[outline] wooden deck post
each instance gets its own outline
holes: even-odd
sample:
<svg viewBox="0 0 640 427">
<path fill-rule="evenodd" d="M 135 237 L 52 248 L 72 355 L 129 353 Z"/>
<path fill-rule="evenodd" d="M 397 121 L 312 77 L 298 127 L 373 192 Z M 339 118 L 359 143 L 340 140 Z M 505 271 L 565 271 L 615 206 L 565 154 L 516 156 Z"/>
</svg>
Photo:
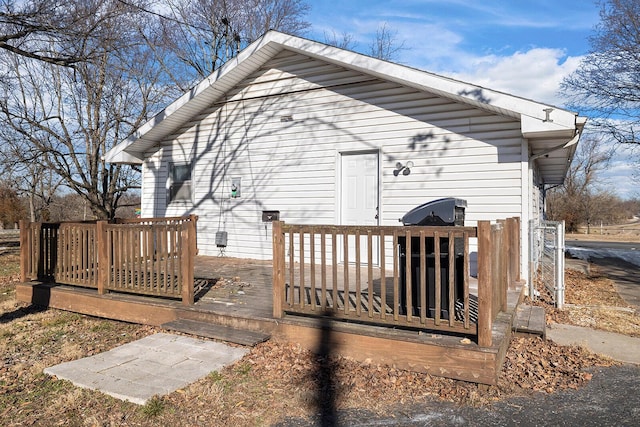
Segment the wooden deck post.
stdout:
<svg viewBox="0 0 640 427">
<path fill-rule="evenodd" d="M 504 258 L 502 262 L 502 267 L 504 271 L 505 289 L 515 289 L 515 282 L 513 278 L 513 258 L 514 256 L 512 243 L 512 224 L 509 218 L 499 221 L 503 228 L 502 235 L 502 243 Z"/>
<path fill-rule="evenodd" d="M 58 259 L 56 254 L 56 263 L 52 262 L 51 254 L 51 250 L 47 250 L 51 242 L 47 241 L 43 238 L 43 222 L 29 223 L 29 235 L 28 237 L 30 246 L 29 263 L 31 267 L 31 277 L 41 281 L 44 278 L 49 279 L 51 274 L 55 277 Z M 59 235 L 55 246 L 59 245 Z M 52 250 L 57 253 L 57 247 Z"/>
<path fill-rule="evenodd" d="M 272 264 L 273 286 L 273 318 L 283 318 L 283 304 L 285 284 L 284 281 L 284 273 L 285 265 L 284 261 L 285 253 L 285 247 L 281 221 L 274 221 L 272 224 L 272 240 L 273 260 Z"/>
<path fill-rule="evenodd" d="M 493 225 L 492 244 L 493 254 L 492 259 L 494 260 L 493 271 L 493 294 L 494 300 L 493 307 L 492 319 L 495 319 L 499 311 L 506 311 L 506 300 L 507 290 L 509 286 L 508 282 L 507 271 L 508 257 L 507 246 L 508 242 L 506 234 L 506 224 L 505 220 L 500 220 L 497 224 Z"/>
<path fill-rule="evenodd" d="M 520 222 L 518 217 L 507 218 L 507 226 L 509 242 L 510 280 L 509 287 L 511 289 L 515 289 L 515 284 L 520 281 L 520 259 L 521 255 L 520 246 Z"/>
<path fill-rule="evenodd" d="M 197 239 L 197 224 L 198 216 L 194 214 L 190 214 L 192 215 L 189 215 L 189 221 L 191 225 L 192 223 L 193 233 L 193 237 L 191 240 L 191 250 L 194 257 L 198 254 Z"/>
<path fill-rule="evenodd" d="M 24 220 L 19 220 L 20 234 L 20 279 L 21 283 L 25 283 L 29 277 L 30 274 L 29 270 L 29 256 L 33 253 L 33 249 L 30 244 L 29 237 L 30 227 L 30 223 Z"/>
<path fill-rule="evenodd" d="M 96 224 L 96 233 L 98 257 L 97 258 L 97 290 L 99 295 L 105 295 L 107 286 L 106 286 L 109 275 L 109 271 L 110 267 L 108 259 L 108 245 L 107 232 L 105 228 L 107 221 L 98 221 Z"/>
<path fill-rule="evenodd" d="M 190 216 L 188 221 L 183 226 L 181 232 L 181 237 L 183 246 L 186 250 L 186 260 L 184 258 L 181 266 L 182 270 L 182 282 L 181 286 L 182 294 L 182 304 L 188 306 L 194 304 L 194 268 L 196 252 L 196 222 L 194 216 Z"/>
<path fill-rule="evenodd" d="M 492 233 L 491 229 L 491 225 L 489 221 L 478 221 L 478 262 L 478 345 L 481 347 L 490 347 L 492 344 L 492 317 L 493 309 L 492 305 L 493 301 L 492 264 L 492 256 L 493 250 L 491 237 Z"/>
</svg>

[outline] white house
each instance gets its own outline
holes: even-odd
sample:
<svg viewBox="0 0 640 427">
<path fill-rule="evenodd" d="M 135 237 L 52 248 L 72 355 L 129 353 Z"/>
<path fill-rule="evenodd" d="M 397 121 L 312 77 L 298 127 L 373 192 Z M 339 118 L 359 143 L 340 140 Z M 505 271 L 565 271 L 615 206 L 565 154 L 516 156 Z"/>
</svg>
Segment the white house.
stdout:
<svg viewBox="0 0 640 427">
<path fill-rule="evenodd" d="M 270 31 L 138 129 L 136 135 L 113 148 L 104 156 L 108 162 L 142 164 L 142 217 L 177 216 L 194 213 L 198 215 L 198 244 L 201 254 L 217 255 L 216 232 L 227 231 L 226 256 L 271 259 L 271 227 L 264 217 L 275 214 L 290 224 L 364 224 L 399 225 L 398 219 L 413 207 L 438 198 L 453 197 L 467 200 L 465 225 L 474 226 L 476 221 L 519 216 L 522 222 L 522 275 L 527 278 L 528 220 L 540 218 L 543 209 L 542 188 L 562 183 L 586 119 L 573 112 L 275 31 Z"/>
</svg>

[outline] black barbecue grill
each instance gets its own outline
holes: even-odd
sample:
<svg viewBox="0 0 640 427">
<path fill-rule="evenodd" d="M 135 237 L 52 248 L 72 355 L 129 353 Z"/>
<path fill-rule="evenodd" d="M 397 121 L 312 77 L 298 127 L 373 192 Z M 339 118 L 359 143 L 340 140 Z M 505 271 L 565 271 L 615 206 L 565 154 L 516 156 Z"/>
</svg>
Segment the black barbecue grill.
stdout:
<svg viewBox="0 0 640 427">
<path fill-rule="evenodd" d="M 433 237 L 425 237 L 426 263 L 426 272 L 420 272 L 420 237 L 411 237 L 411 314 L 419 317 L 422 301 L 420 287 L 421 275 L 426 275 L 426 284 L 427 292 L 426 297 L 427 317 L 435 318 L 435 243 Z M 465 200 L 454 198 L 443 198 L 420 205 L 405 214 L 400 220 L 405 226 L 413 225 L 428 226 L 464 226 L 465 211 L 467 204 Z M 449 319 L 449 257 L 454 256 L 454 274 L 455 280 L 454 297 L 457 301 L 463 295 L 464 275 L 464 243 L 461 238 L 455 238 L 454 247 L 454 254 L 449 254 L 449 241 L 447 237 L 440 237 L 440 275 L 441 279 L 440 318 Z M 400 258 L 400 281 L 401 287 L 400 312 L 407 315 L 408 307 L 406 294 L 407 284 L 406 266 L 407 244 L 405 236 L 398 236 L 398 247 Z"/>
<path fill-rule="evenodd" d="M 464 222 L 465 210 L 467 206 L 466 200 L 454 198 L 443 198 L 426 203 L 416 207 L 404 215 L 400 220 L 405 226 L 411 225 L 432 226 L 464 226 Z"/>
</svg>

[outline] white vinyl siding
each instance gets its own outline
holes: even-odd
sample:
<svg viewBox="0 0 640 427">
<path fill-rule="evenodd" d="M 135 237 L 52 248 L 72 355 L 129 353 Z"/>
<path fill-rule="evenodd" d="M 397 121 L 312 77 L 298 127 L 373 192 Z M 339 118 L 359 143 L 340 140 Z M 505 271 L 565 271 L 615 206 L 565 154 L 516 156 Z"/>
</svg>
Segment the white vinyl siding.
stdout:
<svg viewBox="0 0 640 427">
<path fill-rule="evenodd" d="M 201 254 L 217 255 L 213 236 L 218 229 L 228 231 L 227 256 L 251 258 L 271 258 L 271 227 L 261 221 L 262 210 L 279 210 L 281 219 L 290 223 L 335 224 L 339 219 L 338 192 L 340 187 L 338 169 L 340 153 L 380 151 L 380 224 L 399 225 L 398 219 L 416 205 L 441 197 L 455 197 L 468 200 L 465 225 L 475 225 L 476 221 L 521 216 L 522 202 L 522 141 L 519 121 L 453 102 L 418 90 L 350 71 L 293 53 L 284 51 L 236 86 L 221 103 L 212 106 L 163 143 L 163 149 L 145 162 L 143 180 L 143 215 L 150 214 L 149 204 L 154 203 L 153 215 L 181 215 L 191 213 L 198 215 L 199 247 Z M 193 158 L 193 206 L 167 209 L 162 193 L 167 177 L 166 164 Z M 242 178 L 242 198 L 230 198 L 231 177 Z M 410 175 L 394 176 L 395 163 L 414 162 Z"/>
<path fill-rule="evenodd" d="M 546 210 L 544 198 L 544 193 L 541 187 L 545 185 L 540 183 L 539 175 L 540 176 L 538 168 L 534 166 L 532 169 L 532 178 L 531 193 L 530 197 L 532 210 L 530 219 L 532 219 L 538 222 L 545 219 Z"/>
<path fill-rule="evenodd" d="M 163 185 L 167 182 L 168 176 L 168 163 L 163 161 L 161 150 L 152 156 L 148 157 L 143 164 L 142 173 L 142 186 L 141 217 L 161 217 L 166 215 L 166 206 L 167 202 L 165 186 Z"/>
</svg>

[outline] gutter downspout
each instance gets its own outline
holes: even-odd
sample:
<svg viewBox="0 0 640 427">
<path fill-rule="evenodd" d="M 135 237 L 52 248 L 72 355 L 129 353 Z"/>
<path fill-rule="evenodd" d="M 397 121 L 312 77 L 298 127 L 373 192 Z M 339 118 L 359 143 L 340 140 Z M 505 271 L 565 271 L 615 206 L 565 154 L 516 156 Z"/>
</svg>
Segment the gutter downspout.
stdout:
<svg viewBox="0 0 640 427">
<path fill-rule="evenodd" d="M 560 225 L 561 229 L 557 229 L 556 237 L 555 254 L 559 265 L 556 265 L 554 280 L 557 286 L 555 296 L 556 304 L 560 309 L 564 304 L 564 272 L 565 268 L 564 263 L 564 220 Z M 533 271 L 537 262 L 533 258 L 535 251 L 535 236 L 533 219 L 529 224 L 529 282 L 529 296 L 535 297 L 535 289 L 533 281 Z M 556 151 L 569 148 L 578 143 L 584 124 L 583 122 L 581 126 L 577 126 L 575 136 L 567 142 L 533 155 L 529 159 L 530 162 Z M 546 220 L 546 191 L 548 190 L 543 184 L 542 189 L 543 216 Z M 560 184 L 549 188 L 550 189 L 562 184 Z M 559 238 L 561 233 L 561 241 Z"/>
</svg>

